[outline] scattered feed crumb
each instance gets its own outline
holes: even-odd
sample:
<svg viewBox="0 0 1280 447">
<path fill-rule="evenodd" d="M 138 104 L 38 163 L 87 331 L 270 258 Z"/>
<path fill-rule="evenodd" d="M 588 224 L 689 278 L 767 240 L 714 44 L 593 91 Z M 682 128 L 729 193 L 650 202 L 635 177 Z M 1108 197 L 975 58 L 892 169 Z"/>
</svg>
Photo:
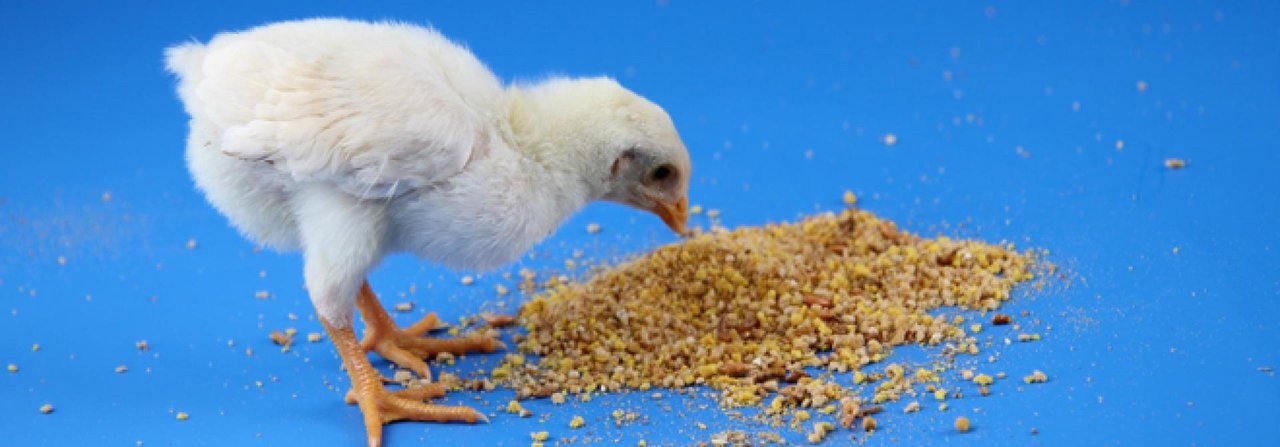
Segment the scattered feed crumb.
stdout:
<svg viewBox="0 0 1280 447">
<path fill-rule="evenodd" d="M 853 206 L 857 204 L 858 200 L 857 196 L 850 190 L 846 190 L 843 195 L 843 203 L 849 206 Z"/>
<path fill-rule="evenodd" d="M 104 202 L 108 202 L 112 201 L 113 197 L 112 193 L 108 191 L 107 192 L 103 192 L 101 196 L 101 200 Z"/>
<path fill-rule="evenodd" d="M 56 260 L 57 264 L 60 265 L 66 265 L 67 263 L 67 258 L 64 256 L 58 256 Z"/>
<path fill-rule="evenodd" d="M 149 349 L 149 344 L 146 340 L 142 340 L 135 343 L 136 350 L 137 349 L 141 351 L 148 351 Z M 33 348 L 33 350 L 37 349 L 39 348 Z"/>
<path fill-rule="evenodd" d="M 582 427 L 585 425 L 585 421 L 583 417 L 576 415 L 570 420 L 569 427 L 573 429 L 577 429 Z"/>
<path fill-rule="evenodd" d="M 904 409 L 904 413 L 912 413 L 920 411 L 921 406 L 918 401 L 912 401 L 906 405 Z"/>
<path fill-rule="evenodd" d="M 124 373 L 128 371 L 128 367 L 125 365 L 119 365 L 114 369 L 115 373 L 120 374 Z"/>
<path fill-rule="evenodd" d="M 827 434 L 835 429 L 834 425 L 829 422 L 817 422 L 813 424 L 813 429 L 806 436 L 809 443 L 816 444 L 820 443 L 827 435 Z"/>
<path fill-rule="evenodd" d="M 689 214 L 692 215 L 698 215 L 702 213 L 704 208 L 700 205 L 696 204 L 689 207 Z"/>
<path fill-rule="evenodd" d="M 306 338 L 309 343 L 316 343 L 320 342 L 323 338 L 323 334 L 319 332 L 312 332 L 308 333 Z"/>
<path fill-rule="evenodd" d="M 413 380 L 413 373 L 407 370 L 396 370 L 393 375 L 392 380 L 396 382 L 402 383 L 409 382 Z"/>
<path fill-rule="evenodd" d="M 895 146 L 898 141 L 898 137 L 892 133 L 886 133 L 882 138 L 882 143 L 885 145 L 890 147 Z"/>
<path fill-rule="evenodd" d="M 293 341 L 291 337 L 277 330 L 276 331 L 272 331 L 269 335 L 270 340 L 277 345 L 287 347 L 291 345 Z"/>
<path fill-rule="evenodd" d="M 270 297 L 270 293 L 268 291 L 264 290 L 260 290 L 255 293 L 255 298 L 258 299 L 267 299 Z"/>
<path fill-rule="evenodd" d="M 469 275 L 465 275 L 467 276 L 463 276 L 460 280 L 460 283 L 465 286 L 469 286 L 475 283 L 475 278 Z"/>
<path fill-rule="evenodd" d="M 394 309 L 398 312 L 409 312 L 413 310 L 414 306 L 414 302 L 400 302 L 394 305 Z"/>
<path fill-rule="evenodd" d="M 535 432 L 530 433 L 531 439 L 536 442 L 541 442 L 545 441 L 549 439 L 549 433 L 546 431 L 541 431 Z"/>
<path fill-rule="evenodd" d="M 185 412 L 177 412 L 176 417 L 176 419 L 180 421 L 184 421 L 189 419 L 189 415 Z"/>
<path fill-rule="evenodd" d="M 1023 381 L 1028 384 L 1039 383 L 1043 383 L 1048 381 L 1048 378 L 1046 374 L 1039 370 L 1035 370 L 1032 374 L 1028 375 L 1023 378 Z"/>
<path fill-rule="evenodd" d="M 1138 80 L 1136 83 L 1136 88 L 1138 92 L 1146 92 L 1148 88 L 1148 83 L 1144 80 Z"/>
<path fill-rule="evenodd" d="M 591 234 L 595 234 L 601 232 L 601 226 L 597 223 L 589 223 L 586 227 L 587 233 Z"/>
<path fill-rule="evenodd" d="M 52 404 L 47 403 L 42 405 L 39 409 L 39 411 L 43 414 L 49 414 L 53 412 L 54 408 Z"/>
<path fill-rule="evenodd" d="M 1186 164 L 1185 160 L 1178 158 L 1169 158 L 1164 161 L 1164 166 L 1168 169 L 1172 170 L 1176 170 L 1185 168 L 1187 164 Z"/>
<path fill-rule="evenodd" d="M 955 419 L 954 425 L 956 430 L 962 433 L 970 431 L 971 425 L 970 421 L 965 416 L 960 416 Z"/>
<path fill-rule="evenodd" d="M 997 313 L 993 317 L 992 321 L 992 325 L 1007 325 L 1012 322 L 1012 318 L 1010 315 Z"/>
<path fill-rule="evenodd" d="M 718 218 L 721 214 L 720 210 L 716 209 L 710 209 L 706 211 L 706 213 L 707 217 L 713 219 Z"/>
<path fill-rule="evenodd" d="M 15 373 L 19 371 L 18 365 L 11 363 L 7 365 L 7 371 L 11 373 Z"/>
<path fill-rule="evenodd" d="M 862 419 L 862 427 L 863 431 L 867 432 L 871 432 L 875 430 L 877 426 L 877 422 L 875 418 L 869 416 Z"/>
<path fill-rule="evenodd" d="M 197 241 L 194 239 L 190 239 L 186 242 L 185 246 L 187 250 L 193 250 L 197 248 Z"/>
<path fill-rule="evenodd" d="M 498 328 L 507 327 L 516 324 L 517 318 L 512 315 L 501 315 L 491 314 L 484 317 L 486 324 L 491 327 Z"/>
</svg>

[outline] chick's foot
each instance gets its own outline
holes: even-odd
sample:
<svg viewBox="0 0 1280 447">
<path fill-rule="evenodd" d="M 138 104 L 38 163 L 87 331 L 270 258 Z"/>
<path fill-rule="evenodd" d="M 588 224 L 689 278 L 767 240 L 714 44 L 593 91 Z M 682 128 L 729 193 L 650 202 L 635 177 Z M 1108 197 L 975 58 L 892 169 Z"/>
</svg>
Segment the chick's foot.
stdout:
<svg viewBox="0 0 1280 447">
<path fill-rule="evenodd" d="M 370 364 L 351 327 L 336 328 L 322 319 L 324 325 L 341 356 L 352 381 L 353 389 L 347 396 L 348 402 L 358 404 L 362 413 L 367 432 L 368 447 L 378 447 L 381 443 L 383 424 L 404 420 L 436 422 L 488 422 L 484 415 L 469 407 L 436 405 L 425 403 L 425 399 L 444 396 L 443 386 L 433 384 L 425 387 L 389 392 L 383 387 L 381 374 Z"/>
<path fill-rule="evenodd" d="M 366 324 L 366 334 L 360 345 L 364 352 L 372 351 L 403 368 L 407 369 L 428 380 L 432 378 L 429 368 L 424 360 L 445 352 L 458 355 L 476 352 L 493 352 L 500 348 L 505 348 L 504 344 L 494 338 L 485 336 L 474 336 L 447 339 L 423 337 L 425 333 L 440 326 L 437 316 L 432 312 L 418 322 L 401 331 L 379 302 L 366 281 L 361 290 L 356 303 Z"/>
</svg>

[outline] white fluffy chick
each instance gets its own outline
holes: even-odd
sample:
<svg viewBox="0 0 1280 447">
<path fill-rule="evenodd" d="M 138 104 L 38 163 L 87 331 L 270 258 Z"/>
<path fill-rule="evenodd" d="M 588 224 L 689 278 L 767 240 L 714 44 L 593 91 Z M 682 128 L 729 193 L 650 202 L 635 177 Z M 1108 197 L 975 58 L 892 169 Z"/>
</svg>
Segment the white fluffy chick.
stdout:
<svg viewBox="0 0 1280 447">
<path fill-rule="evenodd" d="M 515 259 L 588 203 L 602 199 L 654 212 L 676 232 L 684 232 L 690 158 L 665 110 L 605 78 L 553 79 L 539 84 L 506 87 L 472 54 L 433 30 L 404 24 L 323 19 L 277 23 L 241 32 L 217 34 L 208 44 L 186 43 L 167 49 L 167 67 L 179 77 L 178 93 L 192 119 L 186 153 L 191 176 L 210 201 L 248 238 L 277 249 L 304 253 L 306 287 L 352 378 L 354 399 L 363 411 L 370 446 L 380 445 L 382 423 L 401 419 L 474 422 L 484 417 L 470 408 L 429 405 L 422 400 L 444 393 L 435 387 L 389 394 L 364 354 L 371 350 L 429 378 L 424 358 L 439 352 L 493 351 L 500 343 L 485 337 L 443 340 L 420 337 L 436 324 L 433 315 L 404 331 L 397 329 L 367 285 L 366 274 L 388 253 L 405 252 L 457 269 L 489 269 Z M 351 327 L 357 306 L 368 328 L 364 342 L 357 341 Z"/>
</svg>

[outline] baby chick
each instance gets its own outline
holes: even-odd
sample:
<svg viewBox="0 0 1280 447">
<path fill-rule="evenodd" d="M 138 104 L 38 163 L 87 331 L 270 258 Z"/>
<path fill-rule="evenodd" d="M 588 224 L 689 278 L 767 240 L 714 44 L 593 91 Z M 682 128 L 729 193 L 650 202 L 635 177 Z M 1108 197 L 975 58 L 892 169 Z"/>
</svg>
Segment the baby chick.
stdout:
<svg viewBox="0 0 1280 447">
<path fill-rule="evenodd" d="M 505 86 L 473 55 L 433 30 L 406 24 L 317 19 L 273 24 L 240 32 L 219 34 L 206 44 L 190 42 L 166 50 L 167 68 L 179 78 L 178 93 L 191 119 L 186 154 L 190 173 L 209 201 L 249 239 L 277 249 L 303 252 L 305 282 L 316 311 L 337 348 L 353 383 L 353 396 L 363 412 L 370 447 L 380 445 L 382 424 L 397 420 L 477 422 L 485 417 L 471 408 L 426 404 L 422 391 L 387 392 L 364 353 L 371 351 L 429 378 L 424 358 L 442 352 L 494 351 L 500 343 L 483 337 L 444 340 L 420 337 L 437 323 L 433 315 L 403 331 L 396 327 L 367 284 L 366 275 L 388 254 L 406 252 L 455 269 L 490 269 L 515 259 L 588 203 L 603 199 L 656 213 L 674 232 L 683 232 L 687 214 L 687 189 L 691 171 L 689 156 L 665 110 L 606 78 L 552 79 L 538 84 Z M 368 328 L 364 341 L 358 341 L 352 328 L 357 306 Z"/>
</svg>

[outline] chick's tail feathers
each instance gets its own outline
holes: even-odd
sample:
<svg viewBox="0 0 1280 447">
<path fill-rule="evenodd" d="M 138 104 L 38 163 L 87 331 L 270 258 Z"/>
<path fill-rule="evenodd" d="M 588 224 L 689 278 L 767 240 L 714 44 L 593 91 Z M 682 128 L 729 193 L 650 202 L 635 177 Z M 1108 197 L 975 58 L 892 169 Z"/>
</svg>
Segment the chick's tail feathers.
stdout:
<svg viewBox="0 0 1280 447">
<path fill-rule="evenodd" d="M 199 72 L 202 63 L 207 49 L 205 45 L 199 42 L 192 41 L 168 47 L 165 51 L 166 70 L 182 78 L 187 78 Z"/>
<path fill-rule="evenodd" d="M 180 97 L 187 107 L 189 112 L 195 98 L 195 86 L 199 84 L 203 77 L 203 67 L 206 54 L 208 50 L 207 46 L 198 42 L 192 41 L 168 47 L 165 51 L 165 60 L 166 70 L 178 77 L 179 82 L 178 91 Z"/>
</svg>

